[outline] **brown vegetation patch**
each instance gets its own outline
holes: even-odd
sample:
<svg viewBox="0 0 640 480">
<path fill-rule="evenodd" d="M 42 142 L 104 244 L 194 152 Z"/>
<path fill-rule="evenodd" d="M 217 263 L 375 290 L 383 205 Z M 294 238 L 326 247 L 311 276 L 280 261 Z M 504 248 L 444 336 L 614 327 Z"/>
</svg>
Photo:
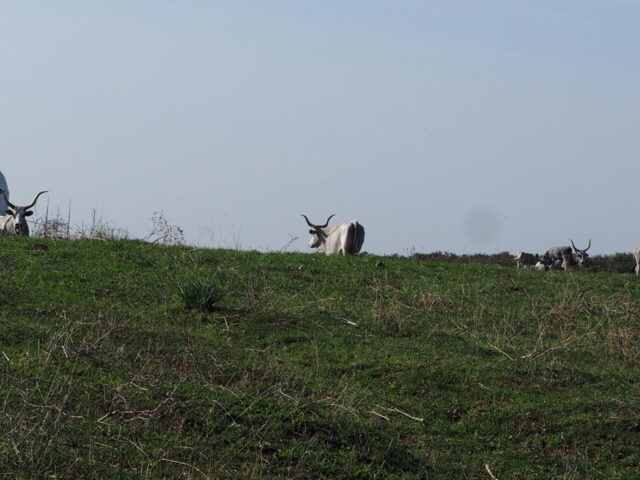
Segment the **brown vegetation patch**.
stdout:
<svg viewBox="0 0 640 480">
<path fill-rule="evenodd" d="M 450 301 L 446 300 L 443 295 L 434 293 L 425 293 L 421 295 L 417 303 L 424 309 L 428 311 L 438 310 L 441 311 L 447 311 L 451 309 L 453 305 Z"/>
<path fill-rule="evenodd" d="M 607 337 L 607 342 L 610 348 L 615 351 L 620 352 L 626 357 L 635 361 L 640 355 L 640 337 L 638 334 L 637 330 L 629 326 L 620 326 L 609 330 Z"/>
</svg>

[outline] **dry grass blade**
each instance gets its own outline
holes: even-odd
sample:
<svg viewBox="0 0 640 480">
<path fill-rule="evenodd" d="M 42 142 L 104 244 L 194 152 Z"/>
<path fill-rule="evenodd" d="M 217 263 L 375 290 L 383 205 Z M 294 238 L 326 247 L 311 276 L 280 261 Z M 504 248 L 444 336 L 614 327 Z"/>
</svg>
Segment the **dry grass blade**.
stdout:
<svg viewBox="0 0 640 480">
<path fill-rule="evenodd" d="M 488 464 L 485 464 L 485 468 L 487 472 L 491 478 L 493 480 L 498 480 L 492 472 Z"/>
</svg>

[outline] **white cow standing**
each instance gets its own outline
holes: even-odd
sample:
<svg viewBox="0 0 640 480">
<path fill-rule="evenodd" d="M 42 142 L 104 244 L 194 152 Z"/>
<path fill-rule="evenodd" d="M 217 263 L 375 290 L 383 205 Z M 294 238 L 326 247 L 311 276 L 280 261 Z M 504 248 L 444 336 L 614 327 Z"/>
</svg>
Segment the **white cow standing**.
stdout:
<svg viewBox="0 0 640 480">
<path fill-rule="evenodd" d="M 324 225 L 316 225 L 311 223 L 304 213 L 303 216 L 307 223 L 312 229 L 308 231 L 312 236 L 309 244 L 310 248 L 317 248 L 323 251 L 326 255 L 339 254 L 343 255 L 359 253 L 363 245 L 365 234 L 364 227 L 355 220 L 332 227 L 328 227 L 328 223 L 334 215 L 329 216 Z"/>
<path fill-rule="evenodd" d="M 640 246 L 637 246 L 634 250 L 633 255 L 635 262 L 635 271 L 636 275 L 640 275 Z"/>
<path fill-rule="evenodd" d="M 6 193 L 7 199 L 9 196 L 9 192 L 6 180 L 1 171 L 0 174 L 0 190 L 4 191 Z M 0 195 L 0 216 L 2 216 L 6 214 L 7 208 L 8 205 L 3 196 Z"/>
</svg>

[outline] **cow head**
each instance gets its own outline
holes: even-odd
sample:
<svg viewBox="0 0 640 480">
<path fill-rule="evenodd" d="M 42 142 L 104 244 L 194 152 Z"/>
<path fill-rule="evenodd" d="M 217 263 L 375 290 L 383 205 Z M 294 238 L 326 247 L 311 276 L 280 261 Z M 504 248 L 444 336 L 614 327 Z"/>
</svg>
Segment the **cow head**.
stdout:
<svg viewBox="0 0 640 480">
<path fill-rule="evenodd" d="M 11 216 L 14 223 L 14 235 L 29 236 L 29 228 L 26 219 L 34 213 L 31 209 L 36 203 L 40 195 L 47 192 L 43 191 L 38 193 L 32 203 L 27 206 L 17 206 L 10 202 L 4 191 L 0 190 L 1 193 L 7 205 L 6 215 Z"/>
<path fill-rule="evenodd" d="M 590 248 L 591 244 L 591 238 L 588 244 L 585 249 L 577 249 L 573 241 L 570 239 L 574 252 L 572 256 L 575 263 L 579 268 L 585 265 L 586 260 L 589 255 L 585 252 Z"/>
<path fill-rule="evenodd" d="M 309 220 L 306 215 L 302 214 L 310 228 L 309 232 L 311 235 L 311 239 L 309 244 L 310 248 L 318 248 L 324 241 L 326 235 L 323 229 L 327 228 L 328 224 L 330 220 L 336 214 L 330 215 L 324 225 L 318 225 L 312 224 Z"/>
</svg>

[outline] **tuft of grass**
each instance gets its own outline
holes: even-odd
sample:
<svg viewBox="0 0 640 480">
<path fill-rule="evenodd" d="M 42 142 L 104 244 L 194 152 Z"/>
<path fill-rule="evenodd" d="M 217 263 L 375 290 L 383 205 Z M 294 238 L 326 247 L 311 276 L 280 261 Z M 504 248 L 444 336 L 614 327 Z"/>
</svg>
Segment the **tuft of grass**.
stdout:
<svg viewBox="0 0 640 480">
<path fill-rule="evenodd" d="M 179 282 L 177 286 L 178 295 L 187 309 L 192 309 L 204 312 L 212 312 L 219 301 L 223 299 L 226 294 L 227 290 L 221 277 L 215 273 L 209 273 L 197 272 L 191 274 Z"/>
</svg>

